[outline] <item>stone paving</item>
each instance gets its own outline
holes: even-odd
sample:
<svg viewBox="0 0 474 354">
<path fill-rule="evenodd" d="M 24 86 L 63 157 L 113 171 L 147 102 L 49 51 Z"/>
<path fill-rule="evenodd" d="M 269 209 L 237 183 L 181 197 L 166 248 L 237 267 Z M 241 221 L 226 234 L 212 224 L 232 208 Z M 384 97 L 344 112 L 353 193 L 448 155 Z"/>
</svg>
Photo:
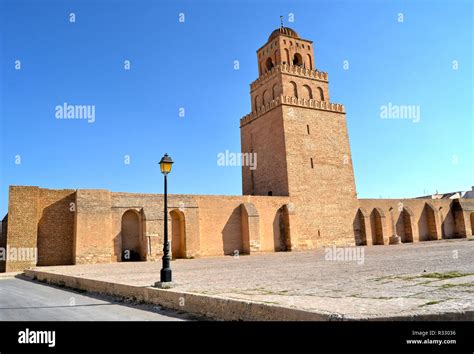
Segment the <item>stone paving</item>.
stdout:
<svg viewBox="0 0 474 354">
<path fill-rule="evenodd" d="M 300 252 L 267 253 L 236 257 L 230 256 L 172 261 L 173 275 L 176 286 L 170 291 L 181 291 L 246 300 L 332 314 L 337 317 L 354 318 L 365 318 L 390 317 L 473 311 L 474 287 L 474 241 L 466 239 L 458 239 L 385 246 L 353 247 L 347 249 L 362 251 L 364 257 L 352 261 L 346 255 L 345 260 L 328 260 L 328 251 L 324 249 Z M 38 270 L 93 279 L 139 286 L 150 286 L 159 280 L 160 262 L 138 262 L 91 265 L 37 267 Z"/>
</svg>

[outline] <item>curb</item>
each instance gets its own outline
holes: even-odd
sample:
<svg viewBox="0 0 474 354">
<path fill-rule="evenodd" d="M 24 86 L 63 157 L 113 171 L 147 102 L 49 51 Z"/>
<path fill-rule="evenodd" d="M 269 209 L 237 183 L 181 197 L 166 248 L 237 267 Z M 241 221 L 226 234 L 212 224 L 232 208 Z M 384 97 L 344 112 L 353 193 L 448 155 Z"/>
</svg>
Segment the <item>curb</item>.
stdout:
<svg viewBox="0 0 474 354">
<path fill-rule="evenodd" d="M 398 316 L 378 316 L 366 318 L 346 316 L 342 314 L 317 312 L 308 311 L 287 307 L 244 300 L 231 299 L 213 295 L 206 295 L 144 286 L 144 287 L 121 284 L 102 281 L 34 270 L 25 270 L 23 274 L 31 279 L 62 287 L 102 294 L 111 295 L 157 305 L 167 308 L 209 318 L 214 320 L 235 321 L 241 320 L 246 321 L 474 321 L 474 311 L 462 311 L 427 314 L 410 314 Z"/>
<path fill-rule="evenodd" d="M 240 320 L 251 321 L 326 321 L 334 319 L 334 315 L 312 312 L 280 306 L 259 303 L 250 301 L 236 300 L 221 297 L 169 290 L 150 287 L 141 287 L 70 276 L 33 270 L 25 270 L 24 274 L 31 279 L 57 286 L 97 293 L 118 296 L 161 306 L 165 308 L 181 311 L 218 320 L 236 321 Z"/>
<path fill-rule="evenodd" d="M 17 277 L 19 275 L 24 274 L 24 272 L 22 271 L 20 272 L 14 272 L 0 273 L 0 279 L 9 279 Z"/>
</svg>

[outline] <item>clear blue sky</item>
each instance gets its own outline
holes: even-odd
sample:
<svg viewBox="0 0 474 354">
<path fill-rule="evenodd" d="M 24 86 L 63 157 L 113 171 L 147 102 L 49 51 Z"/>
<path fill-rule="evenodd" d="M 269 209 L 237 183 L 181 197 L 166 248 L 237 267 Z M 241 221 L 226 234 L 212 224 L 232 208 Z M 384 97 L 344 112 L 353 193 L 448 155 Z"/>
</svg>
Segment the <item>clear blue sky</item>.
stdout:
<svg viewBox="0 0 474 354">
<path fill-rule="evenodd" d="M 315 62 L 318 69 L 329 73 L 331 101 L 345 104 L 358 193 L 359 197 L 413 197 L 426 192 L 464 190 L 474 185 L 473 110 L 473 9 L 470 1 L 180 1 L 46 1 L 0 0 L 0 37 L 1 161 L 0 214 L 6 214 L 8 185 L 36 185 L 48 188 L 102 188 L 117 191 L 162 193 L 162 178 L 157 163 L 166 151 L 176 161 L 170 179 L 170 193 L 241 195 L 241 172 L 239 167 L 217 166 L 217 154 L 226 150 L 240 152 L 239 119 L 250 111 L 249 84 L 257 78 L 256 50 L 265 43 L 271 31 L 279 26 L 279 15 L 285 15 L 285 25 L 294 28 L 303 38 L 314 40 Z M 83 120 L 59 120 L 55 118 L 55 107 L 64 103 L 96 105 L 96 120 L 91 125 Z M 420 105 L 420 123 L 407 120 L 384 120 L 380 118 L 380 107 L 389 103 L 401 105 Z M 131 60 L 131 71 L 124 70 L 124 60 Z M 76 23 L 69 23 L 69 13 L 75 13 Z M 179 107 L 185 107 L 185 118 L 178 115 Z M 185 13 L 185 23 L 179 23 L 179 13 Z M 288 23 L 288 13 L 294 13 L 294 23 Z M 21 70 L 15 70 L 15 60 L 21 60 Z M 240 70 L 234 70 L 234 60 L 240 60 Z M 130 165 L 124 164 L 124 155 L 130 155 Z M 343 68 L 344 59 L 349 61 L 349 71 Z M 21 156 L 21 164 L 15 164 L 15 155 Z M 398 22 L 398 13 L 403 13 L 403 23 Z M 453 69 L 453 60 L 458 61 L 458 70 Z"/>
</svg>

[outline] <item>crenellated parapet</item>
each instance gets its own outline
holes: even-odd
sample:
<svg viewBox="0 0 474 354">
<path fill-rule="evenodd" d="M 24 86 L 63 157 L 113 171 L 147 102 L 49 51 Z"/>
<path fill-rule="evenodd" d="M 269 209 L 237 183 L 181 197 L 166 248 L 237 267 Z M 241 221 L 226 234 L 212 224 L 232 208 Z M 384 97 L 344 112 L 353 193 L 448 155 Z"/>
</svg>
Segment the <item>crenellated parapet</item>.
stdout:
<svg viewBox="0 0 474 354">
<path fill-rule="evenodd" d="M 279 64 L 274 67 L 262 75 L 257 79 L 250 84 L 251 90 L 252 91 L 256 89 L 279 73 L 283 73 L 297 76 L 305 78 L 312 79 L 328 83 L 328 76 L 327 72 L 322 72 L 315 70 L 310 69 L 300 66 L 285 64 Z"/>
<path fill-rule="evenodd" d="M 267 104 L 259 107 L 256 112 L 252 112 L 248 114 L 241 118 L 240 123 L 240 127 L 245 125 L 258 118 L 267 112 L 280 105 L 286 105 L 309 108 L 320 110 L 330 111 L 345 114 L 344 104 L 333 103 L 311 99 L 306 99 L 289 96 L 280 95 L 271 101 Z"/>
</svg>

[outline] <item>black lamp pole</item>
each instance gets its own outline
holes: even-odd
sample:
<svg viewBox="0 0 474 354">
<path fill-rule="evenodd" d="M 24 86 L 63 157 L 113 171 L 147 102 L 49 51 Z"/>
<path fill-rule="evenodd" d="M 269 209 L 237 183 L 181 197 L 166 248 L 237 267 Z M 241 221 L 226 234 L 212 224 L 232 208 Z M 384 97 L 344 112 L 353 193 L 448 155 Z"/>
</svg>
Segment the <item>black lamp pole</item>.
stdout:
<svg viewBox="0 0 474 354">
<path fill-rule="evenodd" d="M 170 246 L 168 236 L 168 218 L 167 195 L 167 175 L 171 169 L 171 165 L 173 162 L 169 156 L 165 154 L 160 163 L 161 170 L 164 175 L 164 241 L 162 263 L 162 268 L 160 274 L 160 281 L 163 283 L 172 281 L 172 271 L 170 265 Z"/>
</svg>

